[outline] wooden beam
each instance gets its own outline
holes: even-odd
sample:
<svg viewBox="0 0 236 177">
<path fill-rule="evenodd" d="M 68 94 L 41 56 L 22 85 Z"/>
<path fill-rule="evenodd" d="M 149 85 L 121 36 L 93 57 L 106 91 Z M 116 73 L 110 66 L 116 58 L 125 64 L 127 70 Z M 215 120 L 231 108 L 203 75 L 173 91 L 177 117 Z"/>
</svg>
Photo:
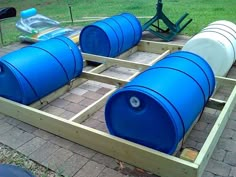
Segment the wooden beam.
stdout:
<svg viewBox="0 0 236 177">
<path fill-rule="evenodd" d="M 149 66 L 151 66 L 157 62 L 161 60 L 169 54 L 170 54 L 170 50 L 168 50 L 164 52 L 159 56 L 150 62 L 149 61 Z"/>
<path fill-rule="evenodd" d="M 236 86 L 235 86 L 225 105 L 215 123 L 203 146 L 198 155 L 194 163 L 198 165 L 199 165 L 198 176 L 201 176 L 209 160 L 222 133 L 230 116 L 233 109 L 235 105 L 236 99 Z"/>
<path fill-rule="evenodd" d="M 117 86 L 118 87 L 122 86 L 128 82 L 127 80 L 120 79 L 113 77 L 100 74 L 87 72 L 85 71 L 84 70 L 80 77 L 86 79 L 92 80 L 105 83 Z"/>
<path fill-rule="evenodd" d="M 96 73 L 100 73 L 106 70 L 110 67 L 108 64 L 100 64 L 100 65 L 88 71 L 89 72 Z"/>
<path fill-rule="evenodd" d="M 219 85 L 230 86 L 235 86 L 236 84 L 236 79 L 228 78 L 217 76 L 215 77 L 217 82 Z"/>
<path fill-rule="evenodd" d="M 105 133 L 85 126 L 83 125 L 68 121 L 57 116 L 52 115 L 42 111 L 5 99 L 0 97 L 0 112 L 4 114 L 15 118 L 19 120 L 37 127 L 67 139 L 74 142 L 95 150 L 102 153 L 128 163 L 137 167 L 142 168 L 153 173 L 161 176 L 172 177 L 193 177 L 197 176 L 198 165 L 186 161 L 154 150 Z"/>
<path fill-rule="evenodd" d="M 150 66 L 150 65 L 140 63 L 136 62 L 128 61 L 129 60 L 124 60 L 113 58 L 106 57 L 94 55 L 89 54 L 85 53 L 83 53 L 83 58 L 86 60 L 94 61 L 104 63 L 102 64 L 107 64 L 109 66 L 113 66 L 115 65 L 121 67 L 130 68 L 139 70 L 143 70 Z"/>
<path fill-rule="evenodd" d="M 138 51 L 138 47 L 136 46 L 134 46 L 134 47 L 123 53 L 116 57 L 116 58 L 121 59 L 126 59 L 133 54 Z"/>
<path fill-rule="evenodd" d="M 183 46 L 184 45 L 169 44 L 165 43 L 164 45 L 163 42 L 158 42 L 143 40 L 142 39 L 138 45 L 138 51 L 141 51 L 153 53 L 160 54 L 168 50 L 170 50 L 172 52 L 179 50 L 181 50 Z"/>
<path fill-rule="evenodd" d="M 86 67 L 88 64 L 86 60 L 83 60 L 83 67 Z"/>
<path fill-rule="evenodd" d="M 213 109 L 222 110 L 225 105 L 226 101 L 221 100 L 213 98 L 210 98 L 206 105 L 206 107 L 212 108 Z"/>
<path fill-rule="evenodd" d="M 229 78 L 217 76 L 215 76 L 216 82 L 216 86 L 214 90 L 214 93 L 212 95 L 213 98 L 214 96 L 217 92 L 222 86 L 226 86 L 232 88 L 233 90 L 233 88 L 236 84 L 236 79 Z"/>
<path fill-rule="evenodd" d="M 68 120 L 71 121 L 78 123 L 81 123 L 87 119 L 97 111 L 104 106 L 105 103 L 110 95 L 116 90 L 118 89 L 116 88 L 114 89 L 113 89 L 107 93 L 102 97 L 98 100 L 81 111 L 70 119 Z"/>
</svg>

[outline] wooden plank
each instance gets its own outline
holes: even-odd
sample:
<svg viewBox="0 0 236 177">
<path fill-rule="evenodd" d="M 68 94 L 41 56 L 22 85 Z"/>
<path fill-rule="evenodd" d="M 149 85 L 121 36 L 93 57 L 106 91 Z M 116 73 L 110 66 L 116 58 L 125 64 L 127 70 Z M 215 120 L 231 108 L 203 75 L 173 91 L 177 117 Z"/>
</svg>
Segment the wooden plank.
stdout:
<svg viewBox="0 0 236 177">
<path fill-rule="evenodd" d="M 214 96 L 221 87 L 225 86 L 229 87 L 233 89 L 233 88 L 236 84 L 236 79 L 228 78 L 225 77 L 215 76 L 216 82 L 216 86 L 212 95 L 213 98 Z"/>
<path fill-rule="evenodd" d="M 122 59 L 127 59 L 128 57 L 136 52 L 137 52 L 138 48 L 139 47 L 135 46 L 134 47 L 125 52 L 115 58 Z"/>
<path fill-rule="evenodd" d="M 98 100 L 96 101 L 92 104 L 81 111 L 70 119 L 68 120 L 71 121 L 78 123 L 81 123 L 87 119 L 97 111 L 104 106 L 105 103 L 110 95 L 116 90 L 118 89 L 116 88 L 114 89 L 113 89 L 107 93 L 102 97 Z"/>
<path fill-rule="evenodd" d="M 226 101 L 221 100 L 213 98 L 210 98 L 206 105 L 206 107 L 212 108 L 213 109 L 222 110 L 225 105 Z"/>
<path fill-rule="evenodd" d="M 220 137 L 224 129 L 232 111 L 235 105 L 236 99 L 236 86 L 235 86 L 223 109 L 220 114 L 215 123 L 203 146 L 198 155 L 197 158 L 194 163 L 198 165 L 199 165 L 198 174 L 198 176 L 201 176 L 207 164 L 209 159 L 211 156 Z"/>
<path fill-rule="evenodd" d="M 150 62 L 149 63 L 150 67 L 151 66 L 157 62 L 161 60 L 169 54 L 170 54 L 170 50 L 168 50 L 164 52 L 156 58 Z"/>
<path fill-rule="evenodd" d="M 137 72 L 135 73 L 126 80 L 129 82 L 133 79 L 142 72 Z"/>
<path fill-rule="evenodd" d="M 92 80 L 105 83 L 117 86 L 117 87 L 121 87 L 122 86 L 128 82 L 127 80 L 120 79 L 113 77 L 100 74 L 87 72 L 85 71 L 84 70 L 80 77 L 86 79 Z"/>
<path fill-rule="evenodd" d="M 73 122 L 68 121 L 57 116 L 52 115 L 44 112 L 0 97 L 0 112 L 4 114 L 15 118 L 19 120 L 27 123 L 62 137 L 85 146 L 130 164 L 144 169 L 158 175 L 169 177 L 193 177 L 197 176 L 198 165 L 180 159 L 151 149 L 108 134 Z"/>
<path fill-rule="evenodd" d="M 86 60 L 94 61 L 104 63 L 102 64 L 107 64 L 109 66 L 114 66 L 114 65 L 122 67 L 135 69 L 139 70 L 143 70 L 150 66 L 150 65 L 140 63 L 136 62 L 135 62 L 124 60 L 112 58 L 100 56 L 88 54 L 87 53 L 83 53 L 83 58 Z"/>
<path fill-rule="evenodd" d="M 138 51 L 140 51 L 154 53 L 160 54 L 168 50 L 170 50 L 172 52 L 179 50 L 183 47 L 183 45 L 169 44 L 165 43 L 164 45 L 162 42 L 158 42 L 143 40 L 142 39 L 138 45 Z"/>
<path fill-rule="evenodd" d="M 87 66 L 88 64 L 86 60 L 83 60 L 83 67 Z"/>
<path fill-rule="evenodd" d="M 217 76 L 215 77 L 218 84 L 221 85 L 228 86 L 232 86 L 236 85 L 236 79 L 228 78 Z"/>
<path fill-rule="evenodd" d="M 180 158 L 191 162 L 194 162 L 198 154 L 198 151 L 192 149 L 186 148 L 181 152 Z"/>
<path fill-rule="evenodd" d="M 104 71 L 110 67 L 108 64 L 100 64 L 100 65 L 88 71 L 88 72 L 95 73 L 100 73 Z"/>
</svg>

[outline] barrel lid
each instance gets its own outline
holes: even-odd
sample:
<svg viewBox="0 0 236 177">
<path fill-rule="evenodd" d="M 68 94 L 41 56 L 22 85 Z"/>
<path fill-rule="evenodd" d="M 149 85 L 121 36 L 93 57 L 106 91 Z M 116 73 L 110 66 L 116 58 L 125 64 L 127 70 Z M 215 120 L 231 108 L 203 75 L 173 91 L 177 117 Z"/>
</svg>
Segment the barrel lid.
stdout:
<svg viewBox="0 0 236 177">
<path fill-rule="evenodd" d="M 80 45 L 82 52 L 93 54 L 95 55 L 108 56 L 110 55 L 111 47 L 110 41 L 109 38 L 104 30 L 95 24 L 91 24 L 93 25 L 89 25 L 82 29 L 82 30 L 80 34 Z"/>
<path fill-rule="evenodd" d="M 110 133 L 114 135 L 143 145 L 169 154 L 173 154 L 178 144 L 179 140 L 183 133 L 182 131 L 182 127 L 178 127 L 179 117 L 177 113 L 165 99 L 159 95 L 151 95 L 146 88 L 133 87 L 131 88 L 125 88 L 118 91 L 111 96 L 106 105 L 105 112 L 105 117 L 107 126 Z"/>
</svg>

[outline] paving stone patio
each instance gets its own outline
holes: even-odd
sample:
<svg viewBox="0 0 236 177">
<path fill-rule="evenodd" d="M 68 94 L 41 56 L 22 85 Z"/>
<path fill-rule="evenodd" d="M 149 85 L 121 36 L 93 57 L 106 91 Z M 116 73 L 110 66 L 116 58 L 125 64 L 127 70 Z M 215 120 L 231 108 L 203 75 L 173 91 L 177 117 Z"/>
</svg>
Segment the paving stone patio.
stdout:
<svg viewBox="0 0 236 177">
<path fill-rule="evenodd" d="M 125 163 L 122 163 L 125 168 L 121 169 L 121 163 L 117 160 L 57 136 L 7 116 L 0 114 L 0 142 L 10 147 L 15 149 L 35 161 L 55 171 L 62 171 L 64 176 L 77 177 L 122 177 L 126 176 L 143 177 L 154 177 L 155 175 L 150 174 Z M 77 87 L 41 109 L 47 112 L 68 119 L 72 117 L 81 110 L 100 98 L 103 95 L 113 88 L 114 86 L 93 81 L 88 81 Z M 234 109 L 229 121 L 220 139 L 208 164 L 203 175 L 205 177 L 210 177 L 227 176 L 236 177 L 236 109 Z M 206 107 L 201 118 L 194 127 L 184 145 L 184 147 L 189 147 L 200 150 L 216 119 L 220 112 Z M 101 109 L 81 124 L 103 131 L 107 132 L 104 117 L 104 108 Z M 126 78 L 136 71 L 130 69 L 113 67 L 102 74 L 121 78 Z M 11 45 L 0 48 L 0 56 L 4 55 L 12 51 L 25 46 L 24 44 L 16 43 Z M 214 98 L 225 100 L 229 95 L 231 90 L 228 88 L 220 88 Z M 148 59 L 144 59 L 142 52 L 131 56 L 130 60 L 146 63 Z M 229 72 L 228 77 L 236 79 L 236 68 L 234 65 Z M 181 38 L 174 41 L 176 43 L 184 43 L 187 38 Z M 150 60 L 156 57 L 156 54 L 145 54 Z M 144 39 L 153 40 L 152 36 L 147 34 Z"/>
</svg>

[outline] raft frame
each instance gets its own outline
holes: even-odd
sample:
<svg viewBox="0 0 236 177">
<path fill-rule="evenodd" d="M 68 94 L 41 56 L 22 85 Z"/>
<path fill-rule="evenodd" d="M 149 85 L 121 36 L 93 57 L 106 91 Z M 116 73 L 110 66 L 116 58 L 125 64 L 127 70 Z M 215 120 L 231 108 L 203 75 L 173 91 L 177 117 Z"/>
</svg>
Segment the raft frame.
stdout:
<svg viewBox="0 0 236 177">
<path fill-rule="evenodd" d="M 19 120 L 44 130 L 59 136 L 97 151 L 153 173 L 161 176 L 172 177 L 200 177 L 202 174 L 221 135 L 233 109 L 236 101 L 236 80 L 223 77 L 216 77 L 218 85 L 225 85 L 234 87 L 227 101 L 217 100 L 211 98 L 208 102 L 207 107 L 213 108 L 221 111 L 213 127 L 208 136 L 195 161 L 191 162 L 166 154 L 132 142 L 116 137 L 104 132 L 79 124 L 88 118 L 105 104 L 107 98 L 117 89 L 129 81 L 138 74 L 157 61 L 161 59 L 171 52 L 182 49 L 182 45 L 169 44 L 165 43 L 148 41 L 142 40 L 138 45 L 118 57 L 119 59 L 83 54 L 84 60 L 102 62 L 102 64 L 88 72 L 83 71 L 81 77 L 72 80 L 70 84 L 66 85 L 38 101 L 28 106 L 0 97 L 0 113 L 13 117 Z M 68 120 L 45 112 L 40 110 L 39 109 L 64 94 L 69 90 L 76 87 L 87 80 L 93 80 L 105 83 L 112 84 L 117 86 L 102 97 L 70 119 Z M 98 74 L 114 65 L 129 68 L 138 69 L 139 71 L 126 80 Z M 162 54 L 147 65 L 122 59 L 126 58 L 137 51 L 141 51 Z"/>
</svg>

